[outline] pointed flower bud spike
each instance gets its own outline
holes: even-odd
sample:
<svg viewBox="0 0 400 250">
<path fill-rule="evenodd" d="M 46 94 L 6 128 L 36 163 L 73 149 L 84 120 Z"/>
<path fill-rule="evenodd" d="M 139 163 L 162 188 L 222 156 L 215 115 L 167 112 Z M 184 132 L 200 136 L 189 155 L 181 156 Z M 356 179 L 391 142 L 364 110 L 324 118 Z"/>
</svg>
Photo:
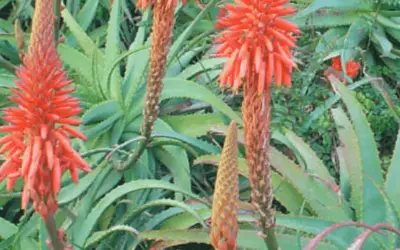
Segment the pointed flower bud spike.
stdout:
<svg viewBox="0 0 400 250">
<path fill-rule="evenodd" d="M 218 169 L 213 200 L 211 226 L 210 241 L 214 248 L 220 250 L 236 250 L 236 241 L 238 230 L 238 224 L 237 220 L 238 210 L 238 162 L 237 129 L 235 122 L 231 122 L 225 140 L 220 163 Z"/>
</svg>

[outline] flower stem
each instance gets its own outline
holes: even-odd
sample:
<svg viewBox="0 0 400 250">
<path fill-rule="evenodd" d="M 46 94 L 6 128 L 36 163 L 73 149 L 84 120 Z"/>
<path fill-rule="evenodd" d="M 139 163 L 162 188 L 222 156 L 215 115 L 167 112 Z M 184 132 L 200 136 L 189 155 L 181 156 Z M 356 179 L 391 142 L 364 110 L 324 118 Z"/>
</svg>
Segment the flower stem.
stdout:
<svg viewBox="0 0 400 250">
<path fill-rule="evenodd" d="M 54 250 L 64 250 L 64 244 L 60 239 L 58 236 L 57 228 L 55 218 L 54 220 L 53 214 L 50 214 L 46 220 L 45 219 L 45 224 L 47 229 L 50 240 Z"/>
<path fill-rule="evenodd" d="M 246 147 L 246 158 L 249 168 L 249 179 L 251 187 L 251 198 L 253 206 L 260 216 L 259 222 L 259 226 L 269 250 L 275 250 L 279 249 L 277 241 L 274 232 L 274 226 L 275 222 L 272 206 L 273 196 L 271 178 L 271 167 L 268 153 L 270 145 L 270 121 L 271 101 L 270 88 L 264 93 L 258 93 L 257 89 L 250 85 L 244 85 L 243 117 L 244 123 L 244 136 Z"/>
<path fill-rule="evenodd" d="M 269 227 L 271 228 L 264 228 L 264 233 L 266 237 L 265 240 L 265 242 L 268 248 L 268 250 L 278 250 L 279 248 L 279 246 L 276 237 L 274 227 Z"/>
<path fill-rule="evenodd" d="M 60 22 L 61 10 L 61 6 L 60 4 L 61 0 L 54 0 L 54 10 L 55 19 L 54 34 L 54 38 L 56 42 L 58 41 L 59 37 L 59 28 Z"/>
</svg>

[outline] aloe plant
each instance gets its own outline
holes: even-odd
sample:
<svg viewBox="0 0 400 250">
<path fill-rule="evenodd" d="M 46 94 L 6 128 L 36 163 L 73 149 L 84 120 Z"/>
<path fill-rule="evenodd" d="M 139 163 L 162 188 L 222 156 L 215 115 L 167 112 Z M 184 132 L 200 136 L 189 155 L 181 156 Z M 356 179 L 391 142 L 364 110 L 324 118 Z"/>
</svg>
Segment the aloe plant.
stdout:
<svg viewBox="0 0 400 250">
<path fill-rule="evenodd" d="M 337 182 L 331 175 L 323 163 L 305 142 L 288 129 L 284 133 L 275 132 L 272 138 L 291 149 L 296 159 L 291 159 L 273 147 L 270 153 L 271 163 L 275 170 L 272 176 L 272 180 L 275 190 L 275 198 L 288 210 L 289 215 L 277 215 L 277 237 L 282 249 L 301 249 L 306 246 L 310 249 L 315 249 L 317 239 L 320 245 L 316 249 L 343 249 L 349 247 L 359 247 L 363 245 L 363 249 L 394 249 L 400 246 L 396 230 L 399 226 L 399 215 L 400 207 L 398 191 L 395 185 L 400 173 L 396 168 L 399 164 L 400 146 L 400 132 L 388 171 L 384 179 L 382 168 L 373 134 L 360 105 L 350 90 L 334 78 L 332 84 L 345 105 L 347 112 L 340 106 L 331 109 L 331 113 L 334 119 L 338 132 L 340 143 L 336 149 L 337 161 L 341 179 Z M 239 226 L 238 247 L 254 249 L 265 249 L 260 238 L 255 233 L 248 230 L 248 223 L 255 223 L 254 213 L 247 205 L 242 203 L 239 207 Z M 190 230 L 181 233 L 177 230 L 163 230 L 140 233 L 142 239 L 154 239 L 179 242 L 183 243 L 185 237 L 190 237 L 191 241 L 208 243 L 206 237 L 200 236 L 206 231 Z M 220 159 L 220 154 L 211 154 L 198 157 L 194 164 L 200 166 L 207 164 L 217 166 Z M 247 168 L 245 160 L 239 157 L 239 174 L 247 179 Z M 211 213 L 210 209 L 202 207 L 197 210 L 206 219 L 210 217 Z M 216 126 L 212 131 L 224 134 L 227 127 Z M 177 217 L 166 219 L 166 224 L 171 225 L 172 221 L 180 221 Z M 375 232 L 383 228 L 390 231 L 384 235 Z M 243 234 L 251 238 L 251 244 L 245 240 Z M 311 240 L 310 234 L 319 235 L 316 239 Z M 243 135 L 238 138 L 238 143 L 243 143 Z M 363 231 L 363 226 L 372 231 Z M 192 226 L 197 222 L 191 218 Z M 246 195 L 246 191 L 242 191 L 241 196 Z M 186 220 L 185 225 L 190 224 Z"/>
<path fill-rule="evenodd" d="M 324 0 L 316 0 L 304 8 L 293 20 L 297 23 L 304 29 L 321 29 L 323 33 L 315 49 L 315 56 L 317 60 L 324 61 L 336 56 L 341 56 L 342 68 L 345 68 L 346 62 L 352 59 L 362 57 L 364 62 L 369 68 L 373 68 L 378 62 L 382 62 L 393 71 L 388 75 L 395 78 L 400 66 L 399 62 L 400 50 L 400 15 L 397 10 L 400 5 L 399 1 L 393 0 L 376 1 L 374 0 L 352 0 L 346 1 Z"/>
<path fill-rule="evenodd" d="M 173 43 L 170 51 L 167 72 L 164 81 L 165 86 L 161 98 L 164 102 L 161 108 L 163 115 L 156 122 L 151 145 L 142 156 L 137 164 L 123 172 L 119 172 L 118 166 L 134 153 L 138 144 L 143 138 L 139 135 L 142 116 L 146 75 L 149 56 L 149 26 L 145 24 L 151 21 L 150 11 L 144 12 L 134 40 L 127 51 L 121 52 L 120 24 L 124 1 L 114 0 L 110 14 L 110 19 L 106 27 L 105 49 L 99 48 L 95 41 L 85 31 L 90 23 L 87 16 L 78 13 L 94 14 L 85 6 L 78 12 L 76 21 L 66 7 L 61 13 L 65 26 L 62 30 L 67 38 L 58 48 L 61 58 L 71 73 L 86 111 L 82 118 L 84 124 L 81 128 L 88 138 L 88 143 L 75 145 L 91 164 L 94 170 L 91 175 L 81 176 L 82 180 L 77 186 L 64 179 L 58 200 L 65 213 L 56 214 L 58 223 L 65 228 L 70 242 L 78 248 L 94 246 L 102 248 L 109 244 L 120 244 L 124 246 L 135 244 L 134 238 L 125 233 L 123 240 L 115 232 L 133 232 L 147 226 L 147 230 L 154 228 L 143 224 L 149 218 L 143 211 L 159 212 L 164 207 L 177 207 L 184 211 L 189 211 L 206 227 L 197 213 L 188 205 L 183 202 L 184 197 L 200 198 L 193 194 L 189 164 L 189 154 L 200 155 L 206 153 L 218 153 L 220 147 L 194 137 L 204 135 L 207 131 L 191 136 L 185 136 L 177 133 L 168 123 L 177 119 L 188 119 L 183 115 L 170 115 L 169 107 L 187 103 L 187 99 L 207 104 L 217 111 L 206 115 L 222 124 L 224 116 L 241 122 L 239 116 L 217 96 L 204 86 L 193 81 L 196 76 L 208 76 L 207 83 L 217 76 L 211 72 L 225 60 L 203 58 L 190 65 L 193 59 L 206 51 L 210 47 L 194 42 L 190 48 L 183 45 L 189 37 L 197 38 L 192 29 L 216 3 L 212 0 L 206 7 Z M 45 246 L 34 237 L 27 237 L 36 234 L 39 222 L 36 217 L 27 214 L 18 226 L 4 219 L 4 224 L 10 229 L 9 233 L 0 233 L 0 237 L 7 240 L 0 243 L 0 248 L 20 247 L 26 249 L 35 249 L 38 244 Z M 2 203 L 17 203 L 12 198 L 20 193 L 2 195 Z M 42 239 L 46 239 L 45 229 L 40 226 L 39 233 Z M 10 77 L 7 87 L 13 87 L 12 74 L 6 74 Z M 124 197 L 130 202 L 117 203 Z M 0 190 L 5 190 L 5 186 L 1 185 Z M 120 68 L 126 69 L 122 75 Z M 141 179 L 151 179 L 141 183 Z M 121 182 L 125 184 L 117 188 Z"/>
</svg>

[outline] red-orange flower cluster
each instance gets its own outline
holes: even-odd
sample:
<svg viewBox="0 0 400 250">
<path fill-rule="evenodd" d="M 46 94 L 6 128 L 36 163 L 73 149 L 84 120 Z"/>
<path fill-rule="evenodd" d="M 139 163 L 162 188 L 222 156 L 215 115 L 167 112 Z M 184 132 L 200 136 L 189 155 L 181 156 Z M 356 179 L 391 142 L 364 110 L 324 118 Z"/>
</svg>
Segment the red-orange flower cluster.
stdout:
<svg viewBox="0 0 400 250">
<path fill-rule="evenodd" d="M 16 88 L 11 90 L 13 95 L 10 99 L 18 106 L 4 109 L 3 120 L 10 124 L 0 127 L 0 132 L 9 133 L 0 139 L 1 148 L 0 152 L 6 159 L 0 168 L 0 182 L 8 177 L 7 187 L 10 191 L 18 178 L 23 178 L 24 184 L 22 195 L 22 208 L 26 209 L 29 199 L 33 199 L 33 208 L 45 219 L 58 209 L 56 196 L 60 189 L 61 177 L 63 172 L 69 170 L 73 181 L 78 182 L 78 168 L 85 171 L 90 171 L 89 166 L 71 146 L 70 136 L 85 140 L 85 136 L 70 126 L 81 124 L 79 119 L 72 118 L 81 112 L 78 99 L 68 95 L 74 91 L 74 87 L 68 87 L 71 83 L 66 77 L 66 73 L 62 68 L 62 64 L 58 56 L 54 39 L 54 15 L 52 15 L 53 1 L 37 0 L 33 20 L 33 24 L 30 47 L 28 55 L 24 57 L 23 64 L 16 72 L 18 78 L 15 82 Z"/>
<path fill-rule="evenodd" d="M 295 65 L 291 53 L 291 49 L 296 47 L 296 39 L 293 35 L 301 32 L 296 25 L 281 17 L 296 13 L 296 8 L 282 5 L 289 3 L 289 0 L 236 0 L 234 4 L 227 4 L 223 7 L 227 10 L 227 15 L 217 20 L 217 28 L 223 28 L 223 30 L 215 42 L 221 44 L 216 53 L 218 57 L 229 57 L 228 61 L 225 65 L 221 73 L 219 78 L 221 86 L 231 85 L 235 91 L 245 82 L 248 84 L 254 84 L 260 93 L 267 91 L 269 86 L 274 78 L 277 85 L 282 85 L 291 86 L 291 77 L 292 69 Z"/>
<path fill-rule="evenodd" d="M 348 76 L 352 79 L 354 79 L 358 76 L 361 65 L 360 63 L 352 60 L 348 60 L 346 64 L 346 68 L 347 76 Z M 332 63 L 331 67 L 335 70 L 339 72 L 343 72 L 342 64 L 341 61 L 340 56 L 339 56 L 332 58 Z M 337 76 L 343 83 L 347 83 L 347 82 L 342 76 L 338 75 Z M 327 76 L 328 75 L 329 75 L 328 71 L 323 73 Z"/>
</svg>

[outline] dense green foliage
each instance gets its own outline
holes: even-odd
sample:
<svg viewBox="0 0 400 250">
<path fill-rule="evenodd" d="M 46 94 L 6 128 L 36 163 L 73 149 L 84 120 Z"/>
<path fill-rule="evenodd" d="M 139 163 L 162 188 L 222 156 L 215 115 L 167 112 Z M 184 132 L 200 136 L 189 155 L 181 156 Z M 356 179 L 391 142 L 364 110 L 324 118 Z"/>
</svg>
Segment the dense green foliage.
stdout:
<svg viewBox="0 0 400 250">
<path fill-rule="evenodd" d="M 74 184 L 65 174 L 59 198 L 60 208 L 56 218 L 58 225 L 65 228 L 70 242 L 79 249 L 148 249 L 155 244 L 170 246 L 191 243 L 178 249 L 208 249 L 208 222 L 211 215 L 211 200 L 216 172 L 227 125 L 234 119 L 241 126 L 241 95 L 219 90 L 216 79 L 226 59 L 212 58 L 215 48 L 211 42 L 215 35 L 214 25 L 218 10 L 216 0 L 179 6 L 176 11 L 176 21 L 161 100 L 160 115 L 152 135 L 152 142 L 135 166 L 120 168 L 134 153 L 143 138 L 140 134 L 150 44 L 151 10 L 141 13 L 135 9 L 135 1 L 114 0 L 112 7 L 109 0 L 65 0 L 61 30 L 64 40 L 58 47 L 59 54 L 76 86 L 84 109 L 82 130 L 90 140 L 74 144 L 95 171 L 81 176 L 79 184 Z M 272 137 L 271 161 L 274 171 L 272 178 L 277 212 L 277 236 L 282 249 L 302 249 L 314 235 L 335 224 L 345 221 L 361 221 L 371 225 L 384 222 L 400 228 L 400 196 L 396 183 L 400 176 L 400 103 L 399 99 L 400 65 L 400 4 L 395 0 L 299 0 L 292 2 L 300 11 L 290 19 L 300 25 L 303 32 L 294 53 L 301 68 L 293 74 L 292 89 L 273 88 Z M 47 232 L 39 217 L 30 210 L 23 213 L 20 209 L 20 184 L 13 193 L 6 192 L 5 183 L 0 183 L 0 249 L 46 249 Z M 8 66 L 20 64 L 14 33 L 13 21 L 20 18 L 28 42 L 33 8 L 30 0 L 1 0 L 0 5 L 0 107 L 11 105 L 7 98 L 15 76 Z M 266 249 L 254 226 L 257 218 L 247 204 L 241 204 L 239 214 L 240 230 L 237 245 L 242 249 Z M 323 73 L 329 67 L 329 59 L 339 55 L 344 63 L 351 58 L 362 62 L 363 72 L 346 86 L 334 79 L 328 82 Z M 332 231 L 317 249 L 346 249 L 363 230 L 354 226 Z M 363 249 L 400 249 L 399 237 L 390 233 L 383 235 L 375 233 L 366 242 Z M 249 194 L 248 172 L 244 156 L 244 147 L 240 148 L 240 198 L 247 201 Z M 243 140 L 239 138 L 238 143 L 242 146 Z"/>
</svg>

